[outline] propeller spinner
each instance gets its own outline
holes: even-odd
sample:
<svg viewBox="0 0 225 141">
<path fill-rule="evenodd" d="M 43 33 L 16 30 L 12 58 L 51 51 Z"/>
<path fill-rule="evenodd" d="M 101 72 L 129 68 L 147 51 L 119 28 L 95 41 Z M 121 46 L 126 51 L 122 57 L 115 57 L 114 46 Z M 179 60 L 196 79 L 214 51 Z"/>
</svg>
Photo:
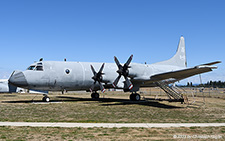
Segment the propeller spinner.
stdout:
<svg viewBox="0 0 225 141">
<path fill-rule="evenodd" d="M 101 91 L 104 93 L 105 91 L 105 89 L 101 82 L 102 82 L 102 75 L 105 73 L 102 73 L 104 67 L 104 63 L 103 63 L 98 73 L 97 73 L 92 65 L 91 64 L 91 69 L 94 75 L 92 78 L 94 81 L 94 82 L 91 87 L 90 90 L 91 91 L 93 91 L 95 87 L 96 82 L 98 82 L 100 86 Z"/>
<path fill-rule="evenodd" d="M 117 58 L 114 56 L 114 59 L 118 67 L 117 73 L 120 75 L 115 79 L 114 83 L 113 81 L 113 86 L 116 87 L 122 75 L 124 77 L 126 85 L 127 85 L 129 89 L 132 89 L 133 88 L 133 84 L 131 82 L 128 78 L 129 72 L 128 68 L 130 68 L 129 64 L 131 63 L 133 56 L 134 55 L 131 55 L 125 64 L 122 66 Z"/>
</svg>

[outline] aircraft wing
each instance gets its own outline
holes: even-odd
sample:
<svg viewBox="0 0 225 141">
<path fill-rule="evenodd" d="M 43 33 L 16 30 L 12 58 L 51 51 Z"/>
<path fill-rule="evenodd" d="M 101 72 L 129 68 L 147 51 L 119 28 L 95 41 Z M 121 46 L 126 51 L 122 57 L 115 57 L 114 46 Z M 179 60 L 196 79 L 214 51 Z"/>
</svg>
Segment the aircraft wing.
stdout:
<svg viewBox="0 0 225 141">
<path fill-rule="evenodd" d="M 158 74 L 154 75 L 150 77 L 150 80 L 155 81 L 160 81 L 168 79 L 174 79 L 178 81 L 179 80 L 181 80 L 195 75 L 211 71 L 214 69 L 218 69 L 217 68 L 216 66 L 210 66 L 214 64 L 221 63 L 220 61 L 216 61 L 218 62 L 214 62 L 201 65 L 193 67 L 194 68 L 189 68 L 181 70 L 169 72 Z"/>
</svg>

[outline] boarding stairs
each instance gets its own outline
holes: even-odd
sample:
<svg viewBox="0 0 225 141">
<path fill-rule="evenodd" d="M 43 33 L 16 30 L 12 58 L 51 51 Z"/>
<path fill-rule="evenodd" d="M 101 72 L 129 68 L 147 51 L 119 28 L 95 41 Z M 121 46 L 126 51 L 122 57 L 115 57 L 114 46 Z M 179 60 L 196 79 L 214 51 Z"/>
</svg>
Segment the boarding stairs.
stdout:
<svg viewBox="0 0 225 141">
<path fill-rule="evenodd" d="M 175 87 L 171 87 L 167 84 L 165 82 L 161 81 L 162 82 L 156 82 L 155 84 L 161 88 L 161 89 L 165 91 L 165 92 L 169 98 L 170 100 L 168 101 L 173 102 L 179 102 L 183 103 L 184 101 L 183 93 Z"/>
</svg>

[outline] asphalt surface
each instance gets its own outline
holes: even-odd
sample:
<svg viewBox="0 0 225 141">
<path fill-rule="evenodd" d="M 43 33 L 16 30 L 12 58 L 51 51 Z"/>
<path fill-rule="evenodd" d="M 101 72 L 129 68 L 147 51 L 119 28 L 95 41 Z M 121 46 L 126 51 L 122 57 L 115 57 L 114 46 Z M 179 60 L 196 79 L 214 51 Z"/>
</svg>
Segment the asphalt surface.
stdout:
<svg viewBox="0 0 225 141">
<path fill-rule="evenodd" d="M 179 127 L 218 127 L 225 126 L 225 123 L 67 123 L 59 122 L 55 123 L 47 122 L 0 122 L 0 126 L 18 126 L 37 127 L 61 127 L 70 128 L 74 127 L 91 128 L 95 127 L 112 128 L 120 128 L 125 127 L 142 128 L 160 128 Z"/>
</svg>

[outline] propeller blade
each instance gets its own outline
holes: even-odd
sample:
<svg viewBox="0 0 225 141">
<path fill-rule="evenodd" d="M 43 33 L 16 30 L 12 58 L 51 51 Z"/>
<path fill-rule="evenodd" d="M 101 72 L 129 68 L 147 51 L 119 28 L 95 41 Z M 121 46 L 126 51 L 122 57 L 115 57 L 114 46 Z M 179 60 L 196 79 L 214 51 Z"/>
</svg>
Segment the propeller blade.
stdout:
<svg viewBox="0 0 225 141">
<path fill-rule="evenodd" d="M 116 87 L 118 83 L 120 78 L 121 78 L 121 75 L 119 75 L 115 80 L 112 85 L 113 85 L 114 89 Z"/>
<path fill-rule="evenodd" d="M 103 63 L 99 71 L 100 72 L 96 72 L 93 66 L 91 64 L 91 69 L 94 75 L 92 78 L 94 81 L 94 82 L 91 86 L 90 91 L 92 92 L 94 90 L 96 82 L 98 82 L 100 86 L 101 91 L 104 93 L 105 92 L 105 88 L 104 87 L 101 83 L 102 79 L 102 75 L 105 73 L 102 73 L 102 72 L 104 68 L 105 63 Z"/>
<path fill-rule="evenodd" d="M 99 71 L 100 74 L 101 72 L 101 75 L 105 64 L 106 63 L 103 63 Z"/>
<path fill-rule="evenodd" d="M 112 85 L 115 87 L 116 87 L 118 83 L 120 78 L 122 77 L 120 76 L 124 76 L 125 80 L 125 84 L 127 85 L 129 89 L 132 89 L 133 88 L 133 84 L 131 82 L 128 78 L 129 72 L 128 68 L 130 68 L 130 66 L 129 66 L 132 60 L 133 56 L 132 54 L 128 59 L 126 63 L 122 66 L 117 58 L 117 57 L 114 56 L 114 61 L 115 59 L 116 64 L 118 67 L 117 73 L 119 74 L 119 75 L 113 83 Z"/>
<path fill-rule="evenodd" d="M 124 66 L 129 66 L 130 62 L 131 63 L 133 56 L 132 54 L 127 61 Z"/>
<path fill-rule="evenodd" d="M 96 72 L 93 66 L 91 64 L 91 69 L 94 75 L 96 74 Z"/>
<path fill-rule="evenodd" d="M 114 56 L 114 59 L 119 69 L 120 69 L 121 64 L 120 63 L 116 56 Z"/>
<path fill-rule="evenodd" d="M 91 93 L 93 91 L 95 86 L 95 82 L 94 82 L 91 87 L 90 89 Z"/>
<path fill-rule="evenodd" d="M 133 85 L 130 80 L 126 77 L 124 77 L 126 81 L 125 82 L 129 89 L 131 90 L 133 87 Z"/>
<path fill-rule="evenodd" d="M 104 87 L 100 81 L 98 81 L 98 82 L 100 86 L 101 91 L 104 93 L 105 92 L 105 88 Z"/>
</svg>

